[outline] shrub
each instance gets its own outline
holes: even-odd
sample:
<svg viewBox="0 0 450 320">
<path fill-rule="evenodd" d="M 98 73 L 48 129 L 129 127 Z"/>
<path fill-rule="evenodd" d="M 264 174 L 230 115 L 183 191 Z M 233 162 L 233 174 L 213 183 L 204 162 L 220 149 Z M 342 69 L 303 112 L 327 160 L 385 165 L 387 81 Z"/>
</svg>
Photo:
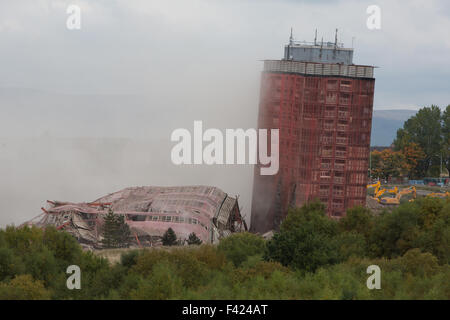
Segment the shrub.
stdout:
<svg viewBox="0 0 450 320">
<path fill-rule="evenodd" d="M 167 261 L 162 260 L 155 264 L 151 276 L 141 281 L 138 285 L 137 289 L 131 291 L 131 298 L 139 300 L 146 299 L 155 299 L 162 300 L 174 298 L 177 296 L 182 296 L 183 288 L 183 281 L 177 274 L 174 266 Z"/>
<path fill-rule="evenodd" d="M 218 250 L 224 253 L 225 257 L 230 261 L 236 266 L 240 266 L 248 257 L 256 255 L 263 255 L 265 248 L 265 240 L 261 237 L 257 235 L 246 232 L 242 233 L 237 233 L 233 234 L 228 237 L 221 240 L 218 246 Z"/>
<path fill-rule="evenodd" d="M 350 232 L 343 232 L 339 234 L 336 238 L 339 256 L 339 261 L 345 261 L 351 257 L 362 257 L 366 256 L 366 241 L 365 237 L 361 234 L 354 231 Z"/>
<path fill-rule="evenodd" d="M 122 254 L 120 259 L 121 265 L 129 269 L 130 268 L 134 266 L 137 262 L 137 258 L 139 254 L 139 250 L 132 250 Z"/>
<path fill-rule="evenodd" d="M 416 245 L 416 241 L 419 235 L 419 223 L 418 219 L 419 215 L 419 209 L 416 203 L 404 203 L 390 212 L 386 212 L 378 217 L 375 221 L 373 231 L 370 236 L 369 245 L 369 253 L 375 257 L 383 257 L 394 258 L 400 256 Z"/>
<path fill-rule="evenodd" d="M 369 209 L 362 207 L 357 206 L 350 209 L 346 211 L 346 216 L 339 220 L 339 226 L 342 231 L 353 232 L 363 235 L 367 237 L 370 233 L 373 227 L 373 216 Z"/>
<path fill-rule="evenodd" d="M 188 244 L 191 245 L 200 245 L 202 242 L 196 235 L 193 231 L 189 236 L 188 240 L 187 241 Z"/>
<path fill-rule="evenodd" d="M 0 247 L 0 281 L 13 279 L 17 275 L 25 272 L 25 266 L 21 258 L 15 255 L 12 249 L 4 247 Z"/>
<path fill-rule="evenodd" d="M 265 257 L 268 260 L 278 261 L 283 265 L 306 271 L 315 271 L 318 267 L 338 262 L 339 258 L 338 253 L 338 246 L 336 236 L 338 233 L 337 222 L 326 217 L 324 207 L 321 203 L 314 202 L 305 205 L 300 208 L 290 210 L 286 218 L 281 225 L 280 232 L 275 233 L 274 237 L 268 242 Z"/>
<path fill-rule="evenodd" d="M 44 286 L 43 282 L 38 280 L 34 280 L 32 276 L 27 274 L 28 275 L 20 275 L 15 277 L 14 279 L 7 283 L 0 283 L 0 300 L 45 300 L 50 299 L 50 294 L 48 290 Z"/>
<path fill-rule="evenodd" d="M 203 263 L 210 269 L 214 269 L 219 270 L 226 266 L 227 261 L 225 256 L 223 252 L 218 250 L 216 246 L 204 244 L 192 251 L 192 255 L 199 261 Z"/>
</svg>

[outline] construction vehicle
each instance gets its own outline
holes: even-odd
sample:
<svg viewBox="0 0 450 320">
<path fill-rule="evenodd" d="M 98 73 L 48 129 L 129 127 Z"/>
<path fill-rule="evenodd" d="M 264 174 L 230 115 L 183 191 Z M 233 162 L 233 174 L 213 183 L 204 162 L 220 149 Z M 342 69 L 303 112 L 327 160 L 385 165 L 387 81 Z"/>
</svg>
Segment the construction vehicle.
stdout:
<svg viewBox="0 0 450 320">
<path fill-rule="evenodd" d="M 380 199 L 383 194 L 388 193 L 393 194 L 391 195 L 396 196 L 398 192 L 398 187 L 395 187 L 391 189 L 385 189 L 387 188 L 379 189 L 381 188 L 381 184 L 380 181 L 376 182 L 377 183 L 367 185 L 367 189 L 371 188 L 375 188 L 374 191 L 373 196 L 371 196 L 371 198 L 380 202 Z"/>
<path fill-rule="evenodd" d="M 377 181 L 377 182 L 373 184 L 369 184 L 367 185 L 367 189 L 371 188 L 375 188 L 374 191 L 373 195 L 376 196 L 381 186 L 381 182 L 379 181 Z"/>
<path fill-rule="evenodd" d="M 450 192 L 444 192 L 440 193 L 434 192 L 432 193 L 431 193 L 427 195 L 426 196 L 426 197 L 435 198 L 439 198 L 444 199 L 448 197 L 450 198 Z"/>
<path fill-rule="evenodd" d="M 387 189 L 385 188 L 381 189 L 375 194 L 373 198 L 374 198 L 380 202 L 380 199 L 383 194 L 388 193 L 392 194 L 394 198 L 398 193 L 398 187 L 395 187 L 391 189 Z"/>
<path fill-rule="evenodd" d="M 395 197 L 391 198 L 390 197 L 386 197 L 380 198 L 379 204 L 380 203 L 384 205 L 396 205 L 400 204 L 400 201 L 403 196 L 408 194 L 412 194 L 412 199 L 409 200 L 410 202 L 417 198 L 416 197 L 416 187 L 412 186 L 401 190 L 397 193 Z"/>
</svg>

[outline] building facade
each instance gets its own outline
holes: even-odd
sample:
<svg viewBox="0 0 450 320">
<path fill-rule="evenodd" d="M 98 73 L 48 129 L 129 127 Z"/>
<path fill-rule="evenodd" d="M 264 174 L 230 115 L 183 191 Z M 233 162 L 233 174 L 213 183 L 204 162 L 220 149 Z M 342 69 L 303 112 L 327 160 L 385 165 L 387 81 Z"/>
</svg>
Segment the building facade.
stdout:
<svg viewBox="0 0 450 320">
<path fill-rule="evenodd" d="M 279 129 L 280 137 L 279 145 L 280 167 L 278 174 L 273 176 L 263 176 L 259 174 L 259 165 L 255 166 L 251 221 L 251 231 L 263 233 L 278 227 L 290 207 L 298 206 L 317 198 L 326 205 L 329 217 L 342 217 L 347 209 L 356 205 L 365 205 L 367 177 L 369 161 L 371 126 L 375 80 L 373 74 L 374 66 L 353 65 L 353 49 L 345 48 L 336 42 L 332 45 L 297 43 L 291 40 L 286 47 L 283 60 L 264 60 L 264 70 L 262 74 L 258 124 L 259 128 L 272 128 Z"/>
</svg>

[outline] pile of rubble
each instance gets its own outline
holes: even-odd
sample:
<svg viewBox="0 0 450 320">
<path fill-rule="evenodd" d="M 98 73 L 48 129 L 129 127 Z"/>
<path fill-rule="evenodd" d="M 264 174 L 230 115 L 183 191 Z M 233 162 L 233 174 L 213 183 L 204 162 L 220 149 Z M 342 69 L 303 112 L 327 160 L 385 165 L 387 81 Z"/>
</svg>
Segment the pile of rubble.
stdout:
<svg viewBox="0 0 450 320">
<path fill-rule="evenodd" d="M 82 203 L 77 203 L 54 201 L 47 201 L 47 208 L 42 208 L 42 214 L 24 224 L 45 227 L 51 225 L 69 232 L 84 246 L 90 248 L 101 248 L 103 216 L 111 210 L 116 214 L 124 215 L 126 222 L 130 227 L 132 238 L 132 244 L 140 247 L 161 245 L 161 238 L 170 226 L 183 243 L 192 232 L 205 243 L 215 243 L 234 232 L 247 231 L 247 225 L 241 215 L 238 203 L 238 197 L 231 197 L 219 188 L 208 186 L 157 187 L 146 186 L 127 188 L 100 198 L 92 202 Z"/>
</svg>

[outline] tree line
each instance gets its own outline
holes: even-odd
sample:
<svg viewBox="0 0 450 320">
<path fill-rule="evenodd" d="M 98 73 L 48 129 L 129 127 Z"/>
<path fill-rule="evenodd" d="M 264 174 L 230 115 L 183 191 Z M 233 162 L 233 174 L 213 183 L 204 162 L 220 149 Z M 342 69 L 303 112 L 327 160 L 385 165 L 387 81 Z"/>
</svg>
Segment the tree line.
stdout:
<svg viewBox="0 0 450 320">
<path fill-rule="evenodd" d="M 291 210 L 272 239 L 266 240 L 258 235 L 249 233 L 236 233 L 224 239 L 216 246 L 206 244 L 155 249 L 129 250 L 122 255 L 120 262 L 113 264 L 89 251 L 83 251 L 75 239 L 67 233 L 51 227 L 44 229 L 33 227 L 16 228 L 11 226 L 0 231 L 0 299 L 450 299 L 450 200 L 421 198 L 413 202 L 406 202 L 393 209 L 376 215 L 361 206 L 348 210 L 346 217 L 336 220 L 327 218 L 324 205 L 316 201 Z M 82 274 L 82 290 L 67 290 L 65 268 L 74 264 L 80 267 Z M 374 264 L 382 268 L 381 290 L 369 290 L 366 285 L 368 266 Z"/>
<path fill-rule="evenodd" d="M 405 122 L 402 128 L 398 129 L 396 137 L 393 142 L 393 149 L 388 148 L 382 151 L 373 151 L 371 154 L 371 176 L 386 179 L 390 177 L 398 177 L 403 176 L 413 179 L 427 177 L 438 177 L 441 172 L 441 165 L 443 170 L 450 172 L 450 105 L 443 111 L 437 106 L 433 105 L 430 107 L 425 107 L 421 109 L 413 116 Z"/>
</svg>

